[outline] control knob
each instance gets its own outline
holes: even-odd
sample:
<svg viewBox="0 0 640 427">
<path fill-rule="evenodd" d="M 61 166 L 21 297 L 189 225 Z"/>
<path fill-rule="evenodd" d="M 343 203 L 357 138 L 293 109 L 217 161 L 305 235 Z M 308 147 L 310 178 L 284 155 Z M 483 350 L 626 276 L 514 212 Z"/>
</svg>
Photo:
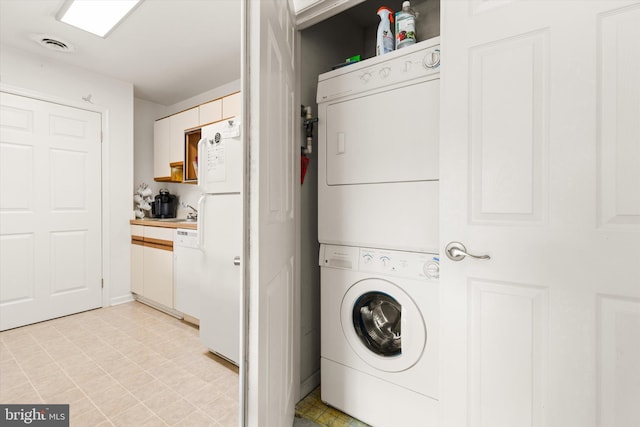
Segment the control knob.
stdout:
<svg viewBox="0 0 640 427">
<path fill-rule="evenodd" d="M 423 66 L 428 69 L 434 69 L 440 66 L 440 49 L 436 49 L 429 52 L 424 56 L 423 61 Z"/>
<path fill-rule="evenodd" d="M 438 263 L 433 261 L 428 261 L 430 262 L 425 262 L 423 265 L 423 273 L 429 278 L 438 279 L 439 277 L 439 265 Z"/>
</svg>

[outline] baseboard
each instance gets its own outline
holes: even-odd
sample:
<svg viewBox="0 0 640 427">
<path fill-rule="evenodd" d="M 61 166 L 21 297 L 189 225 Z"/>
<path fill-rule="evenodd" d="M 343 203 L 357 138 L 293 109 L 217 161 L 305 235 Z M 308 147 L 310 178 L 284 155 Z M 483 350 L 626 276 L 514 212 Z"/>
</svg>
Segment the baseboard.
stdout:
<svg viewBox="0 0 640 427">
<path fill-rule="evenodd" d="M 148 299 L 142 296 L 135 294 L 135 300 L 165 313 L 182 320 L 183 318 L 183 313 L 180 312 Z"/>
<path fill-rule="evenodd" d="M 124 295 L 110 299 L 110 306 L 118 305 L 121 304 L 131 302 L 135 300 L 132 294 L 127 294 L 129 295 Z"/>
<path fill-rule="evenodd" d="M 317 388 L 320 384 L 320 370 L 317 370 L 300 384 L 300 395 L 299 399 L 301 400 L 310 393 Z"/>
</svg>

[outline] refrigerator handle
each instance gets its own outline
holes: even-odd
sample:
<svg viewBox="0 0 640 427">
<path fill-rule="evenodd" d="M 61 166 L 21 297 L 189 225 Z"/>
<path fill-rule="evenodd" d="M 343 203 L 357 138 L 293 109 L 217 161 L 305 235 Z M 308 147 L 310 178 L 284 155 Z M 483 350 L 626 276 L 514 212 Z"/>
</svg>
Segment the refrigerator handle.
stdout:
<svg viewBox="0 0 640 427">
<path fill-rule="evenodd" d="M 207 159 L 205 154 L 206 146 L 206 137 L 202 137 L 199 141 L 197 147 L 197 160 L 198 158 L 197 165 L 198 187 L 202 193 L 206 193 L 206 178 L 205 174 L 206 168 L 206 163 Z"/>
<path fill-rule="evenodd" d="M 204 251 L 204 221 L 205 213 L 204 208 L 205 204 L 206 194 L 202 194 L 198 201 L 198 214 L 197 218 L 198 240 L 198 249 Z"/>
</svg>

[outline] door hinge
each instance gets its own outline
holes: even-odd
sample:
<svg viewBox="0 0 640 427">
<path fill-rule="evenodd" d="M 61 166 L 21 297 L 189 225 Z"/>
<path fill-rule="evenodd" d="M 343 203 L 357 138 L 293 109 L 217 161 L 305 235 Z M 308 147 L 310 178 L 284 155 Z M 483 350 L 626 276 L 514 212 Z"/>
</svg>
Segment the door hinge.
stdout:
<svg viewBox="0 0 640 427">
<path fill-rule="evenodd" d="M 101 287 L 103 290 L 104 286 L 104 280 L 102 277 L 101 282 Z"/>
</svg>

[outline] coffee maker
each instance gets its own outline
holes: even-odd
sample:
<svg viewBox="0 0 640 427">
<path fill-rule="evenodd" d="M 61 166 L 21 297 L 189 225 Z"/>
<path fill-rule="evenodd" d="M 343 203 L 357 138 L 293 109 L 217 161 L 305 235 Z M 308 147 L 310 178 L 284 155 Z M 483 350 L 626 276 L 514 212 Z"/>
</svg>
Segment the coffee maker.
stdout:
<svg viewBox="0 0 640 427">
<path fill-rule="evenodd" d="M 166 189 L 159 190 L 159 194 L 155 196 L 154 200 L 151 205 L 152 209 L 152 218 L 175 218 L 177 214 L 178 201 L 176 196 L 169 193 L 170 192 Z"/>
</svg>

